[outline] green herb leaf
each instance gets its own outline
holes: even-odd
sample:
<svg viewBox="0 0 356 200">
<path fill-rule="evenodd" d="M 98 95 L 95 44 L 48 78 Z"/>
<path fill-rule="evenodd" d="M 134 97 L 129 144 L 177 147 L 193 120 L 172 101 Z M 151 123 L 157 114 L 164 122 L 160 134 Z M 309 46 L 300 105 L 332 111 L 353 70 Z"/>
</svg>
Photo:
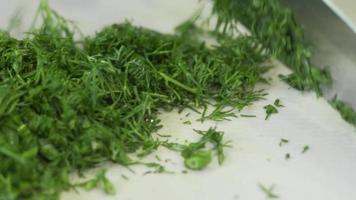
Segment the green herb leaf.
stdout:
<svg viewBox="0 0 356 200">
<path fill-rule="evenodd" d="M 282 146 L 290 142 L 289 141 L 289 140 L 282 138 L 281 139 L 279 145 L 280 146 Z"/>
<path fill-rule="evenodd" d="M 273 105 L 277 107 L 284 107 L 281 103 L 280 99 L 277 99 L 275 100 Z"/>
<path fill-rule="evenodd" d="M 265 120 L 266 120 L 273 114 L 279 113 L 278 112 L 277 108 L 270 104 L 264 107 L 266 114 Z"/>
<path fill-rule="evenodd" d="M 273 190 L 274 190 L 274 185 L 273 185 L 269 187 L 267 187 L 261 184 L 259 184 L 259 188 L 264 192 L 267 198 L 272 199 L 279 199 L 279 196 L 275 194 Z"/>
<path fill-rule="evenodd" d="M 303 154 L 307 152 L 310 148 L 308 145 L 305 145 L 303 148 L 302 154 L 303 152 Z"/>
<path fill-rule="evenodd" d="M 184 162 L 186 167 L 193 170 L 201 170 L 205 168 L 211 161 L 212 160 L 211 151 L 199 151 L 192 153 L 192 154 L 185 158 L 185 162 Z"/>
</svg>

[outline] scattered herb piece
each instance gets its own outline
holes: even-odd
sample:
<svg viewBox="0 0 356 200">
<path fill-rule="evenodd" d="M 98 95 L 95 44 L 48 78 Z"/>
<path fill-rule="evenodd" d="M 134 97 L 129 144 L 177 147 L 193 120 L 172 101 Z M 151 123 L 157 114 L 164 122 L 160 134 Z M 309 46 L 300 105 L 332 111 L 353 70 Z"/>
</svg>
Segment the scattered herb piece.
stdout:
<svg viewBox="0 0 356 200">
<path fill-rule="evenodd" d="M 158 136 L 166 138 L 173 137 L 170 135 L 165 135 L 157 133 L 156 133 Z"/>
<path fill-rule="evenodd" d="M 303 148 L 302 152 L 303 154 L 307 152 L 307 150 L 308 152 L 310 148 L 309 145 L 305 145 Z"/>
<path fill-rule="evenodd" d="M 158 161 L 162 161 L 161 158 L 157 155 L 155 155 L 155 157 L 157 160 Z"/>
<path fill-rule="evenodd" d="M 255 115 L 250 115 L 242 114 L 239 116 L 249 118 L 253 118 L 257 116 Z"/>
<path fill-rule="evenodd" d="M 346 121 L 352 125 L 356 126 L 356 111 L 348 104 L 341 101 L 337 99 L 336 95 L 329 103 L 337 110 L 338 110 L 342 118 Z"/>
<path fill-rule="evenodd" d="M 126 180 L 130 180 L 129 179 L 126 175 L 122 174 L 121 177 Z"/>
<path fill-rule="evenodd" d="M 206 131 L 195 130 L 198 134 L 202 136 L 199 141 L 191 143 L 185 144 L 172 143 L 168 142 L 161 144 L 171 150 L 182 152 L 181 153 L 182 157 L 184 158 L 186 167 L 195 170 L 199 170 L 203 169 L 211 162 L 212 158 L 212 152 L 216 152 L 219 164 L 222 164 L 225 158 L 224 153 L 224 148 L 229 146 L 227 143 L 223 143 L 223 132 L 216 131 L 216 128 L 211 128 Z M 213 145 L 213 147 L 208 149 L 206 147 L 208 143 Z"/>
<path fill-rule="evenodd" d="M 116 191 L 114 187 L 111 182 L 107 178 L 105 174 L 106 174 L 106 170 L 101 170 L 101 171 L 97 173 L 96 178 L 86 181 L 82 183 L 76 184 L 77 186 L 81 187 L 86 190 L 90 190 L 94 188 L 99 187 L 107 194 L 113 195 L 116 194 Z"/>
<path fill-rule="evenodd" d="M 284 107 L 281 103 L 280 99 L 276 99 L 274 102 L 274 106 L 279 107 Z"/>
<path fill-rule="evenodd" d="M 155 169 L 153 170 L 151 170 L 144 173 L 144 175 L 146 175 L 152 173 L 157 173 L 155 174 L 161 173 L 165 173 L 172 174 L 173 172 L 166 170 L 166 168 L 162 165 L 158 163 L 154 162 L 149 162 L 151 163 L 140 163 L 148 167 L 153 168 Z"/>
<path fill-rule="evenodd" d="M 185 161 L 185 163 L 184 161 L 186 167 L 193 170 L 201 170 L 205 168 L 211 162 L 212 158 L 211 151 L 197 151 L 192 153 L 188 156 L 186 156 Z"/>
<path fill-rule="evenodd" d="M 281 139 L 279 145 L 280 146 L 282 146 L 289 143 L 289 140 L 282 138 Z"/>
<path fill-rule="evenodd" d="M 266 114 L 265 120 L 266 120 L 273 114 L 279 113 L 278 112 L 277 108 L 270 104 L 264 107 Z"/>
<path fill-rule="evenodd" d="M 262 192 L 264 192 L 267 198 L 272 199 L 279 199 L 279 196 L 275 194 L 273 190 L 274 190 L 275 186 L 273 185 L 272 185 L 269 187 L 267 187 L 261 184 L 259 184 L 259 188 L 260 188 Z"/>
<path fill-rule="evenodd" d="M 187 168 L 195 170 L 200 170 L 206 167 L 211 161 L 211 150 L 204 150 L 205 147 L 207 143 L 210 143 L 214 145 L 213 150 L 215 150 L 217 153 L 218 160 L 219 164 L 222 164 L 225 158 L 223 149 L 225 145 L 224 143 L 223 145 L 223 133 L 217 131 L 213 128 L 211 128 L 207 131 L 195 131 L 199 134 L 203 136 L 202 137 L 198 142 L 192 143 L 189 144 L 183 147 L 182 153 L 181 153 L 185 160 L 185 164 Z"/>
<path fill-rule="evenodd" d="M 182 123 L 186 125 L 191 125 L 193 123 L 189 120 L 185 121 Z"/>
<path fill-rule="evenodd" d="M 291 158 L 290 152 L 289 154 L 288 152 L 285 156 L 285 159 L 288 160 Z"/>
<path fill-rule="evenodd" d="M 237 117 L 235 113 L 234 114 L 235 109 L 223 110 L 226 107 L 222 105 L 217 105 L 211 113 L 205 116 L 207 107 L 205 109 L 202 116 L 202 117 L 197 120 L 202 122 L 208 119 L 210 120 L 219 121 L 230 120 L 230 118 L 235 118 Z"/>
</svg>

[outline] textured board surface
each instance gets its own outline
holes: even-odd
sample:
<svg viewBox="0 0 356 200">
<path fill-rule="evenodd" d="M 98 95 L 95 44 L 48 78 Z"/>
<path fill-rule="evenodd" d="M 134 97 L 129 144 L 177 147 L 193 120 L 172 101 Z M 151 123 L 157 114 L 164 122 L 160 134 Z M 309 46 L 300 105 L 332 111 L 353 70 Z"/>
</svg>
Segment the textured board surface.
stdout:
<svg viewBox="0 0 356 200">
<path fill-rule="evenodd" d="M 282 199 L 289 200 L 356 200 L 356 192 L 354 188 L 356 184 L 356 130 L 341 119 L 336 111 L 334 111 L 324 99 L 317 99 L 313 93 L 302 93 L 290 88 L 277 78 L 278 74 L 290 73 L 286 67 L 276 62 L 276 67 L 271 70 L 267 76 L 272 78 L 271 85 L 261 85 L 269 94 L 264 101 L 260 101 L 246 109 L 241 113 L 257 115 L 257 118 L 239 118 L 220 123 L 208 122 L 203 124 L 195 121 L 199 116 L 191 112 L 190 117 L 185 117 L 187 110 L 180 114 L 176 112 L 162 113 L 161 117 L 164 126 L 159 133 L 172 135 L 171 140 L 195 140 L 198 136 L 193 133 L 193 129 L 205 130 L 212 126 L 217 126 L 218 130 L 225 131 L 225 138 L 231 141 L 232 147 L 226 150 L 226 160 L 222 166 L 218 165 L 216 159 L 205 171 L 182 173 L 184 169 L 182 159 L 177 153 L 161 148 L 145 159 L 149 161 L 158 161 L 154 155 L 158 155 L 163 165 L 175 174 L 152 174 L 142 175 L 147 171 L 147 167 L 133 167 L 135 173 L 116 165 L 105 164 L 102 166 L 108 169 L 108 176 L 117 189 L 117 196 L 107 196 L 101 190 L 70 192 L 63 194 L 61 200 L 139 200 L 143 199 L 166 200 L 263 200 L 267 198 L 257 185 L 262 184 L 268 187 L 275 184 L 274 192 Z M 121 22 L 126 18 L 133 20 L 134 24 L 142 25 L 166 32 L 171 32 L 174 26 L 191 15 L 199 5 L 193 0 L 133 0 L 129 1 L 119 0 L 56 0 L 51 2 L 54 8 L 61 14 L 78 22 L 85 33 L 92 33 L 105 25 Z M 8 5 L 0 8 L 1 14 L 0 23 L 3 28 L 13 9 L 18 5 L 22 5 L 23 15 L 27 16 L 36 9 L 35 1 L 1 0 L 2 5 Z M 273 103 L 276 98 L 280 99 L 285 107 L 280 109 L 280 113 L 273 116 L 266 122 L 263 106 Z M 280 148 L 279 143 L 281 138 L 289 139 L 289 143 Z M 310 150 L 304 154 L 301 153 L 305 145 L 310 146 Z M 183 125 L 185 120 L 191 120 L 193 125 Z M 30 17 L 26 17 L 23 23 L 27 25 Z M 285 154 L 290 154 L 291 158 L 286 161 Z M 129 180 L 125 180 L 122 175 L 128 176 Z M 88 176 L 96 173 L 94 169 Z"/>
</svg>

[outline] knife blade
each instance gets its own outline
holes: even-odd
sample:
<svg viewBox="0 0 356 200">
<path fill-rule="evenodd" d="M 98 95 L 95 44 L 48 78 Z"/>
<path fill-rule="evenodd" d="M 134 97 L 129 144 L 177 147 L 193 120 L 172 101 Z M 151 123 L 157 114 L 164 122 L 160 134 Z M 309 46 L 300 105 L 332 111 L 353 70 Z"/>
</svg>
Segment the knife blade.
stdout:
<svg viewBox="0 0 356 200">
<path fill-rule="evenodd" d="M 330 99 L 337 95 L 337 98 L 349 104 L 356 110 L 356 25 L 356 21 L 352 21 L 352 17 L 348 18 L 346 13 L 339 9 L 335 6 L 336 2 L 328 0 L 283 0 L 282 3 L 294 11 L 297 22 L 303 26 L 305 34 L 306 41 L 310 44 L 314 54 L 312 60 L 315 65 L 329 68 L 334 82 L 332 86 L 327 88 L 323 88 L 326 98 Z M 356 2 L 350 2 L 349 4 L 356 10 Z"/>
</svg>

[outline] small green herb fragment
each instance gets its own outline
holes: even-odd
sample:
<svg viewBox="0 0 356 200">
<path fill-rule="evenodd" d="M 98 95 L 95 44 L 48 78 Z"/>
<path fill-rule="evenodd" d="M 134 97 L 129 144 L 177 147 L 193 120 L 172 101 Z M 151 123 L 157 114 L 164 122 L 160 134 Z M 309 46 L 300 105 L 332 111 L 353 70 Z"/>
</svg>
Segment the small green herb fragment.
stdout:
<svg viewBox="0 0 356 200">
<path fill-rule="evenodd" d="M 272 185 L 269 187 L 267 187 L 261 184 L 259 184 L 259 188 L 260 188 L 262 192 L 264 192 L 267 198 L 272 199 L 279 199 L 279 196 L 275 194 L 273 190 L 274 190 L 275 186 L 273 185 Z"/>
<path fill-rule="evenodd" d="M 291 158 L 290 152 L 289 154 L 288 152 L 285 156 L 285 159 L 288 160 Z"/>
<path fill-rule="evenodd" d="M 289 143 L 289 140 L 282 138 L 281 139 L 279 145 L 280 146 L 282 146 Z"/>
<path fill-rule="evenodd" d="M 197 151 L 185 158 L 185 162 L 184 162 L 186 167 L 193 170 L 201 170 L 205 168 L 211 162 L 212 158 L 211 151 Z"/>
<path fill-rule="evenodd" d="M 197 133 L 202 136 L 199 141 L 193 143 L 185 144 L 171 143 L 167 142 L 162 144 L 164 146 L 172 150 L 181 152 L 181 154 L 185 161 L 185 166 L 189 169 L 195 170 L 199 170 L 203 169 L 211 162 L 212 158 L 212 152 L 216 152 L 219 164 L 223 164 L 225 157 L 224 152 L 224 148 L 229 146 L 227 143 L 223 143 L 223 133 L 218 131 L 217 132 L 215 128 L 211 128 L 206 131 L 200 131 L 196 130 Z M 214 146 L 211 148 L 206 148 L 207 144 L 211 144 Z"/>
<path fill-rule="evenodd" d="M 88 190 L 95 189 L 93 188 L 99 187 L 107 194 L 112 195 L 116 194 L 116 192 L 115 188 L 106 176 L 106 170 L 101 170 L 101 171 L 97 173 L 96 178 L 92 179 L 89 180 L 82 183 L 77 184 L 75 185 L 84 188 L 82 189 Z"/>
<path fill-rule="evenodd" d="M 126 175 L 122 174 L 121 177 L 125 180 L 129 180 L 129 179 Z"/>
<path fill-rule="evenodd" d="M 270 104 L 264 107 L 266 114 L 265 120 L 266 120 L 273 114 L 279 113 L 278 112 L 277 108 Z"/>
<path fill-rule="evenodd" d="M 239 116 L 247 118 L 253 118 L 257 116 L 255 115 L 250 115 L 242 114 Z"/>
<path fill-rule="evenodd" d="M 189 120 L 185 121 L 182 123 L 186 125 L 191 125 L 193 123 Z"/>
<path fill-rule="evenodd" d="M 274 102 L 274 106 L 279 107 L 284 107 L 281 103 L 280 99 L 276 99 Z"/>
<path fill-rule="evenodd" d="M 162 161 L 160 157 L 157 155 L 155 155 L 156 160 L 158 161 Z"/>
<path fill-rule="evenodd" d="M 302 152 L 303 154 L 307 152 L 307 150 L 308 152 L 310 148 L 309 145 L 305 145 L 303 148 Z"/>
<path fill-rule="evenodd" d="M 329 103 L 338 111 L 343 119 L 349 123 L 354 126 L 356 126 L 356 111 L 348 104 L 337 99 L 337 96 L 335 96 Z"/>
<path fill-rule="evenodd" d="M 206 115 L 206 109 L 207 109 L 206 107 L 203 113 L 202 112 L 202 117 L 198 120 L 202 122 L 206 120 L 222 121 L 227 120 L 231 120 L 231 118 L 235 118 L 238 116 L 234 113 L 235 109 L 232 109 L 224 110 L 225 106 L 221 105 L 217 105 L 214 109 L 210 114 Z"/>
</svg>

